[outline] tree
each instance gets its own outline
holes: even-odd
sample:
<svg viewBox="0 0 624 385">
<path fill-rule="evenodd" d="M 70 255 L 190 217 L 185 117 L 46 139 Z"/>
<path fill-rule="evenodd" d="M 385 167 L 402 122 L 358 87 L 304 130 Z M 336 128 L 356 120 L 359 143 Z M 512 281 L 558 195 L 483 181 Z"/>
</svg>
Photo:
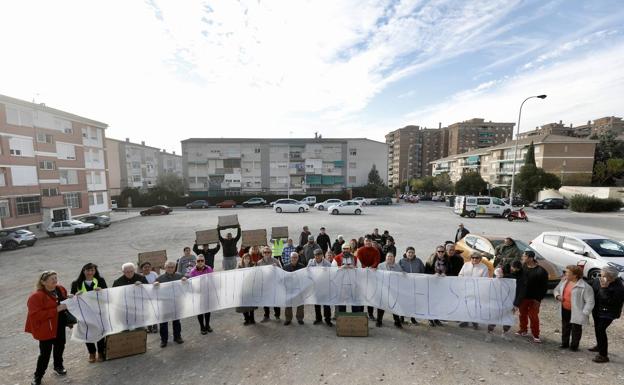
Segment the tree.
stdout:
<svg viewBox="0 0 624 385">
<path fill-rule="evenodd" d="M 536 198 L 538 192 L 545 188 L 557 189 L 561 187 L 561 182 L 558 176 L 554 174 L 545 172 L 543 169 L 532 165 L 525 165 L 521 167 L 520 171 L 515 178 L 515 182 L 517 190 L 524 199 L 533 200 Z"/>
<path fill-rule="evenodd" d="M 383 181 L 380 176 L 375 164 L 374 163 L 368 175 L 368 184 L 380 186 L 384 186 L 385 185 Z"/>
<path fill-rule="evenodd" d="M 410 180 L 410 187 L 412 192 L 419 192 L 423 191 L 424 184 L 422 179 L 418 178 L 419 179 L 414 178 Z"/>
<path fill-rule="evenodd" d="M 184 195 L 184 179 L 173 173 L 167 173 L 159 176 L 157 180 L 155 188 L 151 191 L 156 195 L 167 198 L 170 197 L 178 197 Z"/>
<path fill-rule="evenodd" d="M 535 155 L 535 149 L 534 144 L 535 143 L 531 142 L 528 148 L 527 152 L 525 156 L 525 165 L 529 165 L 536 166 Z"/>
<path fill-rule="evenodd" d="M 456 194 L 461 195 L 478 195 L 487 191 L 487 183 L 483 179 L 479 173 L 475 172 L 468 172 L 463 174 L 459 181 L 455 185 L 455 190 Z"/>
<path fill-rule="evenodd" d="M 433 183 L 436 190 L 441 192 L 444 193 L 452 192 L 453 190 L 453 183 L 451 180 L 449 175 L 445 172 L 434 177 L 433 179 Z"/>
<path fill-rule="evenodd" d="M 605 162 L 595 162 L 593 177 L 592 178 L 595 183 L 599 185 L 611 185 L 616 179 L 624 177 L 624 159 L 620 158 L 613 158 L 608 160 Z"/>
<path fill-rule="evenodd" d="M 598 136 L 592 136 L 593 140 L 598 138 L 599 142 L 596 146 L 595 153 L 595 160 L 592 181 L 594 185 L 608 186 L 612 186 L 616 184 L 616 179 L 624 178 L 624 171 L 620 167 L 620 160 L 624 159 L 624 141 L 618 141 L 613 132 L 608 131 Z"/>
</svg>

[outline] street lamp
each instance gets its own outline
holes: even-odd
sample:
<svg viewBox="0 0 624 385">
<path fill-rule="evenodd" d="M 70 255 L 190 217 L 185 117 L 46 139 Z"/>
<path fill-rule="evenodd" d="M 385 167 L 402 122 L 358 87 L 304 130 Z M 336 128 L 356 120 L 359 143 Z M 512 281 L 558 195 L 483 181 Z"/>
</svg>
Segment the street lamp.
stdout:
<svg viewBox="0 0 624 385">
<path fill-rule="evenodd" d="M 543 95 L 531 96 L 525 99 L 521 104 L 519 112 L 516 135 L 514 147 L 513 164 L 511 180 L 510 199 L 510 204 L 513 208 L 514 187 L 514 183 L 516 170 L 516 165 L 517 151 L 519 138 L 521 115 L 523 106 L 526 101 L 533 98 L 545 99 L 548 95 L 541 94 Z"/>
</svg>

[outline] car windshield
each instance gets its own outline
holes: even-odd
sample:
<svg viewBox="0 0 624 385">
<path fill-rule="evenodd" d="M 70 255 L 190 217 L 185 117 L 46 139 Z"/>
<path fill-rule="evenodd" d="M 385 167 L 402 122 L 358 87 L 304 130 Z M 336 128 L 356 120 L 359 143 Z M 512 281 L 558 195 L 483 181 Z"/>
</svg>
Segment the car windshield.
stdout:
<svg viewBox="0 0 624 385">
<path fill-rule="evenodd" d="M 583 241 L 585 242 L 595 251 L 601 256 L 606 257 L 624 257 L 624 245 L 609 239 L 587 239 Z"/>
<path fill-rule="evenodd" d="M 70 220 L 66 222 L 73 225 L 79 225 L 83 223 L 83 222 L 76 220 Z"/>
<path fill-rule="evenodd" d="M 18 234 L 31 234 L 31 232 L 26 230 L 16 230 L 18 231 L 14 231 Z"/>
</svg>

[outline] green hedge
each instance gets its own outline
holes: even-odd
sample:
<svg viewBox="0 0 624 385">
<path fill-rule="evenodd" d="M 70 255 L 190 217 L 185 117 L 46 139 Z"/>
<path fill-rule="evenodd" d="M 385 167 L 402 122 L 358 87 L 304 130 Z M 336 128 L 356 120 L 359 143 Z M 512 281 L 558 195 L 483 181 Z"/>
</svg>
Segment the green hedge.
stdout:
<svg viewBox="0 0 624 385">
<path fill-rule="evenodd" d="M 582 195 L 574 195 L 570 201 L 570 208 L 572 211 L 583 212 L 606 212 L 617 211 L 624 206 L 624 204 L 621 200 L 614 198 L 597 198 L 592 196 Z"/>
</svg>

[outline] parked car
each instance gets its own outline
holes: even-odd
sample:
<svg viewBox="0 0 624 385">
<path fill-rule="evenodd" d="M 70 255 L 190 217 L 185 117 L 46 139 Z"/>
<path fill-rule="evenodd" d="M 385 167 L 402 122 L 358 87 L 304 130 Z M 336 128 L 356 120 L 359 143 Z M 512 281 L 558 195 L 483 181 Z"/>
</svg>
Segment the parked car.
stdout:
<svg viewBox="0 0 624 385">
<path fill-rule="evenodd" d="M 443 195 L 433 195 L 431 198 L 432 201 L 441 202 L 445 202 L 446 200 L 445 196 Z"/>
<path fill-rule="evenodd" d="M 328 208 L 329 206 L 341 203 L 343 201 L 340 199 L 328 199 L 323 202 L 317 203 L 313 207 L 319 210 L 322 211 Z"/>
<path fill-rule="evenodd" d="M 90 223 L 94 224 L 96 230 L 97 229 L 105 228 L 109 227 L 111 222 L 109 217 L 105 215 L 99 215 L 95 216 L 89 216 L 81 218 L 82 221 L 86 223 Z"/>
<path fill-rule="evenodd" d="M 527 200 L 519 197 L 515 197 L 513 200 L 513 206 L 527 206 L 530 202 Z M 502 200 L 507 204 L 509 204 L 510 200 L 510 198 L 508 197 Z"/>
<path fill-rule="evenodd" d="M 7 230 L 0 230 L 0 249 L 13 250 L 21 246 L 32 246 L 36 243 L 37 239 L 36 235 L 28 230 L 20 229 L 9 229 Z"/>
<path fill-rule="evenodd" d="M 145 216 L 157 214 L 162 215 L 168 215 L 171 211 L 172 213 L 172 208 L 169 207 L 164 205 L 156 205 L 147 209 L 140 211 L 140 216 Z"/>
<path fill-rule="evenodd" d="M 301 200 L 301 202 L 306 204 L 310 206 L 314 206 L 317 203 L 316 196 L 308 196 Z"/>
<path fill-rule="evenodd" d="M 85 223 L 81 221 L 77 220 L 67 220 L 65 221 L 52 222 L 48 227 L 46 232 L 50 237 L 54 237 L 58 235 L 76 234 L 80 234 L 92 231 L 96 227 L 91 223 Z"/>
<path fill-rule="evenodd" d="M 280 199 L 275 202 L 273 207 L 276 213 L 290 212 L 294 212 L 303 213 L 309 211 L 309 206 L 306 204 L 296 200 L 292 199 Z"/>
<path fill-rule="evenodd" d="M 236 201 L 232 200 L 225 200 L 221 202 L 216 204 L 216 207 L 219 208 L 235 208 L 237 205 Z"/>
<path fill-rule="evenodd" d="M 538 209 L 563 209 L 567 207 L 567 204 L 563 198 L 547 198 L 538 202 L 533 205 L 533 208 Z"/>
<path fill-rule="evenodd" d="M 111 209 L 114 210 L 118 209 L 118 205 L 116 200 L 111 200 Z"/>
<path fill-rule="evenodd" d="M 482 235 L 478 235 L 470 233 L 456 243 L 456 250 L 460 251 L 462 256 L 466 262 L 470 261 L 470 257 L 473 252 L 481 252 L 485 258 L 482 262 L 488 266 L 489 275 L 493 277 L 493 265 L 495 254 L 495 248 L 504 242 L 505 236 Z M 536 253 L 536 258 L 541 266 L 549 273 L 549 287 L 554 288 L 559 282 L 565 268 L 547 260 L 538 252 L 528 244 L 518 239 L 514 239 L 516 245 L 520 251 L 531 250 Z"/>
<path fill-rule="evenodd" d="M 359 215 L 363 213 L 363 209 L 359 202 L 351 200 L 352 201 L 345 201 L 336 205 L 331 206 L 327 208 L 328 213 L 332 215 L 347 214 L 352 214 Z"/>
<path fill-rule="evenodd" d="M 412 203 L 419 203 L 420 199 L 421 198 L 417 195 L 405 195 L 403 198 L 405 202 Z"/>
<path fill-rule="evenodd" d="M 267 201 L 264 199 L 260 197 L 254 197 L 242 203 L 243 208 L 244 207 L 261 207 L 266 205 Z"/>
<path fill-rule="evenodd" d="M 353 201 L 358 202 L 361 206 L 365 206 L 369 204 L 371 204 L 370 203 L 372 199 L 361 197 L 356 197 L 350 200 Z"/>
<path fill-rule="evenodd" d="M 552 262 L 561 266 L 574 265 L 583 266 L 583 271 L 584 277 L 591 279 L 598 277 L 602 268 L 608 266 L 615 267 L 620 273 L 620 277 L 624 277 L 624 244 L 601 235 L 575 232 L 561 232 L 552 231 L 548 232 L 544 232 L 531 241 L 530 246 L 544 256 L 547 260 Z"/>
<path fill-rule="evenodd" d="M 196 200 L 194 201 L 186 204 L 186 208 L 189 209 L 193 209 L 198 208 L 202 209 L 207 208 L 211 205 L 210 204 L 208 201 L 204 200 Z"/>
<path fill-rule="evenodd" d="M 370 203 L 370 205 L 392 205 L 392 198 L 388 197 L 381 197 L 383 198 L 379 198 L 373 199 Z"/>
<path fill-rule="evenodd" d="M 420 201 L 432 201 L 432 196 L 426 195 L 420 195 L 419 198 Z"/>
<path fill-rule="evenodd" d="M 505 217 L 512 211 L 512 207 L 504 202 L 500 198 L 485 196 L 457 196 L 455 199 L 454 212 L 462 217 L 467 216 L 474 218 L 478 215 L 491 215 Z"/>
</svg>

